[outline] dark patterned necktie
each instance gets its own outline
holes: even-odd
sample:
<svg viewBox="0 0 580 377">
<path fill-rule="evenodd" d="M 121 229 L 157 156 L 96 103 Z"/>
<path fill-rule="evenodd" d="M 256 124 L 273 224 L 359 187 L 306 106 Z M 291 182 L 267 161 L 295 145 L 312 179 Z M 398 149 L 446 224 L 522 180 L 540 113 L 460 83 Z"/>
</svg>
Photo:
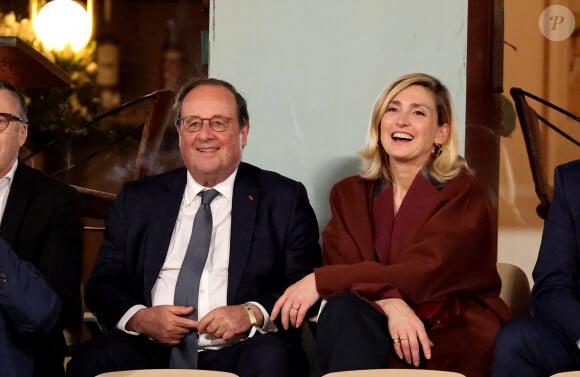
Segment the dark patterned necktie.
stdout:
<svg viewBox="0 0 580 377">
<path fill-rule="evenodd" d="M 210 206 L 211 201 L 220 193 L 217 190 L 211 189 L 200 192 L 201 198 L 201 205 L 196 214 L 193 223 L 192 232 L 184 259 L 177 279 L 174 298 L 174 304 L 182 306 L 190 306 L 194 307 L 194 311 L 187 317 L 197 321 L 198 305 L 198 297 L 200 280 L 206 261 L 208 255 L 212 229 L 212 218 Z M 198 356 L 198 331 L 192 330 L 185 336 L 180 343 L 172 349 L 170 367 L 182 369 L 196 369 Z"/>
</svg>

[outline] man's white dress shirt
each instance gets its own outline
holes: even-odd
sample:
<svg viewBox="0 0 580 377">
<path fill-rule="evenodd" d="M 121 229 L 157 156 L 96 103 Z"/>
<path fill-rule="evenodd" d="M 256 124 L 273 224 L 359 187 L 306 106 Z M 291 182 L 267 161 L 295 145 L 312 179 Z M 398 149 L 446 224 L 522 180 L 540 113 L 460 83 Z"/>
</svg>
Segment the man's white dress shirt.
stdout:
<svg viewBox="0 0 580 377">
<path fill-rule="evenodd" d="M 6 206 L 12 182 L 18 165 L 18 160 L 16 160 L 12 167 L 4 177 L 0 178 L 0 220 L 3 219 L 4 213 Z"/>
<path fill-rule="evenodd" d="M 212 188 L 220 193 L 210 204 L 212 215 L 213 225 L 209 253 L 200 281 L 197 312 L 199 320 L 213 309 L 227 304 L 228 271 L 230 251 L 232 199 L 236 171 L 222 182 Z M 174 305 L 174 296 L 175 288 L 180 269 L 185 256 L 191 234 L 195 215 L 201 204 L 201 198 L 198 193 L 209 188 L 200 185 L 187 172 L 187 181 L 182 201 L 165 260 L 152 290 L 152 305 Z M 232 343 L 203 334 L 199 337 L 199 349 L 216 349 Z M 146 306 L 138 305 L 129 309 L 117 324 L 117 328 L 131 334 L 137 334 L 126 330 L 126 323 L 136 312 Z M 251 302 L 258 306 L 264 315 L 264 323 L 263 328 L 268 331 L 276 331 L 276 327 L 263 307 L 258 302 Z M 253 328 L 248 336 L 252 336 L 257 332 Z"/>
</svg>

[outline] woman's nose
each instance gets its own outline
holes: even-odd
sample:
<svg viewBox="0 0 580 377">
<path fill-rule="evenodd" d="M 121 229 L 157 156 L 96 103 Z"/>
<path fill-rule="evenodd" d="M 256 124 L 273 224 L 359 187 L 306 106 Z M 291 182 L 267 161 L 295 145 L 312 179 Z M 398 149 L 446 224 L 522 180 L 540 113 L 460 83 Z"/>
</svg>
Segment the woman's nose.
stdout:
<svg viewBox="0 0 580 377">
<path fill-rule="evenodd" d="M 407 125 L 408 123 L 408 115 L 406 112 L 402 111 L 399 111 L 396 116 L 395 123 L 398 125 Z"/>
</svg>

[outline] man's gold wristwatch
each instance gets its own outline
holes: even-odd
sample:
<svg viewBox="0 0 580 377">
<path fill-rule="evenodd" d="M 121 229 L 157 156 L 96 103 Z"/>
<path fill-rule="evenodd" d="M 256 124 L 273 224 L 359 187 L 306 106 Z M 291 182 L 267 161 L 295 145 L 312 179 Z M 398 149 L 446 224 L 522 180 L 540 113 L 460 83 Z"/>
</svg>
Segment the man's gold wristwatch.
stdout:
<svg viewBox="0 0 580 377">
<path fill-rule="evenodd" d="M 263 329 L 263 328 L 259 326 L 255 315 L 253 312 L 252 308 L 248 303 L 244 303 L 243 306 L 245 309 L 249 317 L 252 328 L 253 327 L 261 334 L 265 334 L 268 332 Z"/>
</svg>

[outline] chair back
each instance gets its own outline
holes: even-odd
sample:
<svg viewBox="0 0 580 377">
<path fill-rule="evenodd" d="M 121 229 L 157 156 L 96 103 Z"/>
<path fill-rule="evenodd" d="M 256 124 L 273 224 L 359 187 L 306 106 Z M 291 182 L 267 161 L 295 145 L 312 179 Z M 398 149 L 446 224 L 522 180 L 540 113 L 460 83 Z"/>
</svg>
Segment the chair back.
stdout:
<svg viewBox="0 0 580 377">
<path fill-rule="evenodd" d="M 463 374 L 455 372 L 434 370 L 416 369 L 411 368 L 409 369 L 381 369 L 359 370 L 335 372 L 326 374 L 322 377 L 466 377 Z"/>
<path fill-rule="evenodd" d="M 528 99 L 531 99 L 560 113 L 577 122 L 580 122 L 580 117 L 577 116 L 543 99 L 525 91 L 520 88 L 514 87 L 510 89 L 510 93 L 514 101 L 516 111 L 523 134 L 536 194 L 539 198 L 540 202 L 536 209 L 537 214 L 544 220 L 547 216 L 549 207 L 553 192 L 550 182 L 551 171 L 547 166 L 547 155 L 544 145 L 546 141 L 542 130 L 546 127 L 550 128 L 573 144 L 580 147 L 580 142 L 540 115 L 529 105 Z"/>
<path fill-rule="evenodd" d="M 24 148 L 20 158 L 27 164 L 37 168 L 49 176 L 68 184 L 116 194 L 126 182 L 174 168 L 182 165 L 177 145 L 177 132 L 175 127 L 168 127 L 172 123 L 174 93 L 169 90 L 158 90 L 125 103 L 96 117 L 92 121 L 82 125 L 71 136 L 55 136 L 41 145 L 36 145 L 30 150 Z"/>
<path fill-rule="evenodd" d="M 514 101 L 520 124 L 523 134 L 536 194 L 540 200 L 540 204 L 536 208 L 537 214 L 543 219 L 547 216 L 551 195 L 548 178 L 546 159 L 546 155 L 543 151 L 542 142 L 542 137 L 537 112 L 528 104 L 522 90 L 518 88 L 513 88 L 509 91 Z"/>
<path fill-rule="evenodd" d="M 81 196 L 81 216 L 84 224 L 83 231 L 84 246 L 83 250 L 82 283 L 84 285 L 88 279 L 93 267 L 104 236 L 105 224 L 112 209 L 113 203 L 116 197 L 116 194 L 100 191 L 78 186 L 73 186 Z"/>
<path fill-rule="evenodd" d="M 131 370 L 110 372 L 98 374 L 96 377 L 236 377 L 238 375 L 226 372 L 204 370 L 182 369 L 144 369 L 140 370 Z"/>
<path fill-rule="evenodd" d="M 148 116 L 145 122 L 136 159 L 135 178 L 136 179 L 160 172 L 158 167 L 159 165 L 158 156 L 161 143 L 166 132 L 167 126 L 169 122 L 168 120 L 173 111 L 173 102 L 175 97 L 175 93 L 169 90 L 160 90 L 154 93 L 153 102 Z"/>
<path fill-rule="evenodd" d="M 83 223 L 83 243 L 80 287 L 83 317 L 76 326 L 65 330 L 65 338 L 69 349 L 88 339 L 102 334 L 104 330 L 97 321 L 95 316 L 90 312 L 84 303 L 84 287 L 89 277 L 94 265 L 102 242 L 104 237 L 105 223 L 110 213 L 116 195 L 111 193 L 98 191 L 83 187 L 76 186 L 72 186 L 79 193 L 81 200 L 81 216 Z"/>
<path fill-rule="evenodd" d="M 524 271 L 519 267 L 513 264 L 500 262 L 496 264 L 501 279 L 502 285 L 500 296 L 508 306 L 516 317 L 530 314 L 530 287 L 528 278 Z"/>
</svg>

